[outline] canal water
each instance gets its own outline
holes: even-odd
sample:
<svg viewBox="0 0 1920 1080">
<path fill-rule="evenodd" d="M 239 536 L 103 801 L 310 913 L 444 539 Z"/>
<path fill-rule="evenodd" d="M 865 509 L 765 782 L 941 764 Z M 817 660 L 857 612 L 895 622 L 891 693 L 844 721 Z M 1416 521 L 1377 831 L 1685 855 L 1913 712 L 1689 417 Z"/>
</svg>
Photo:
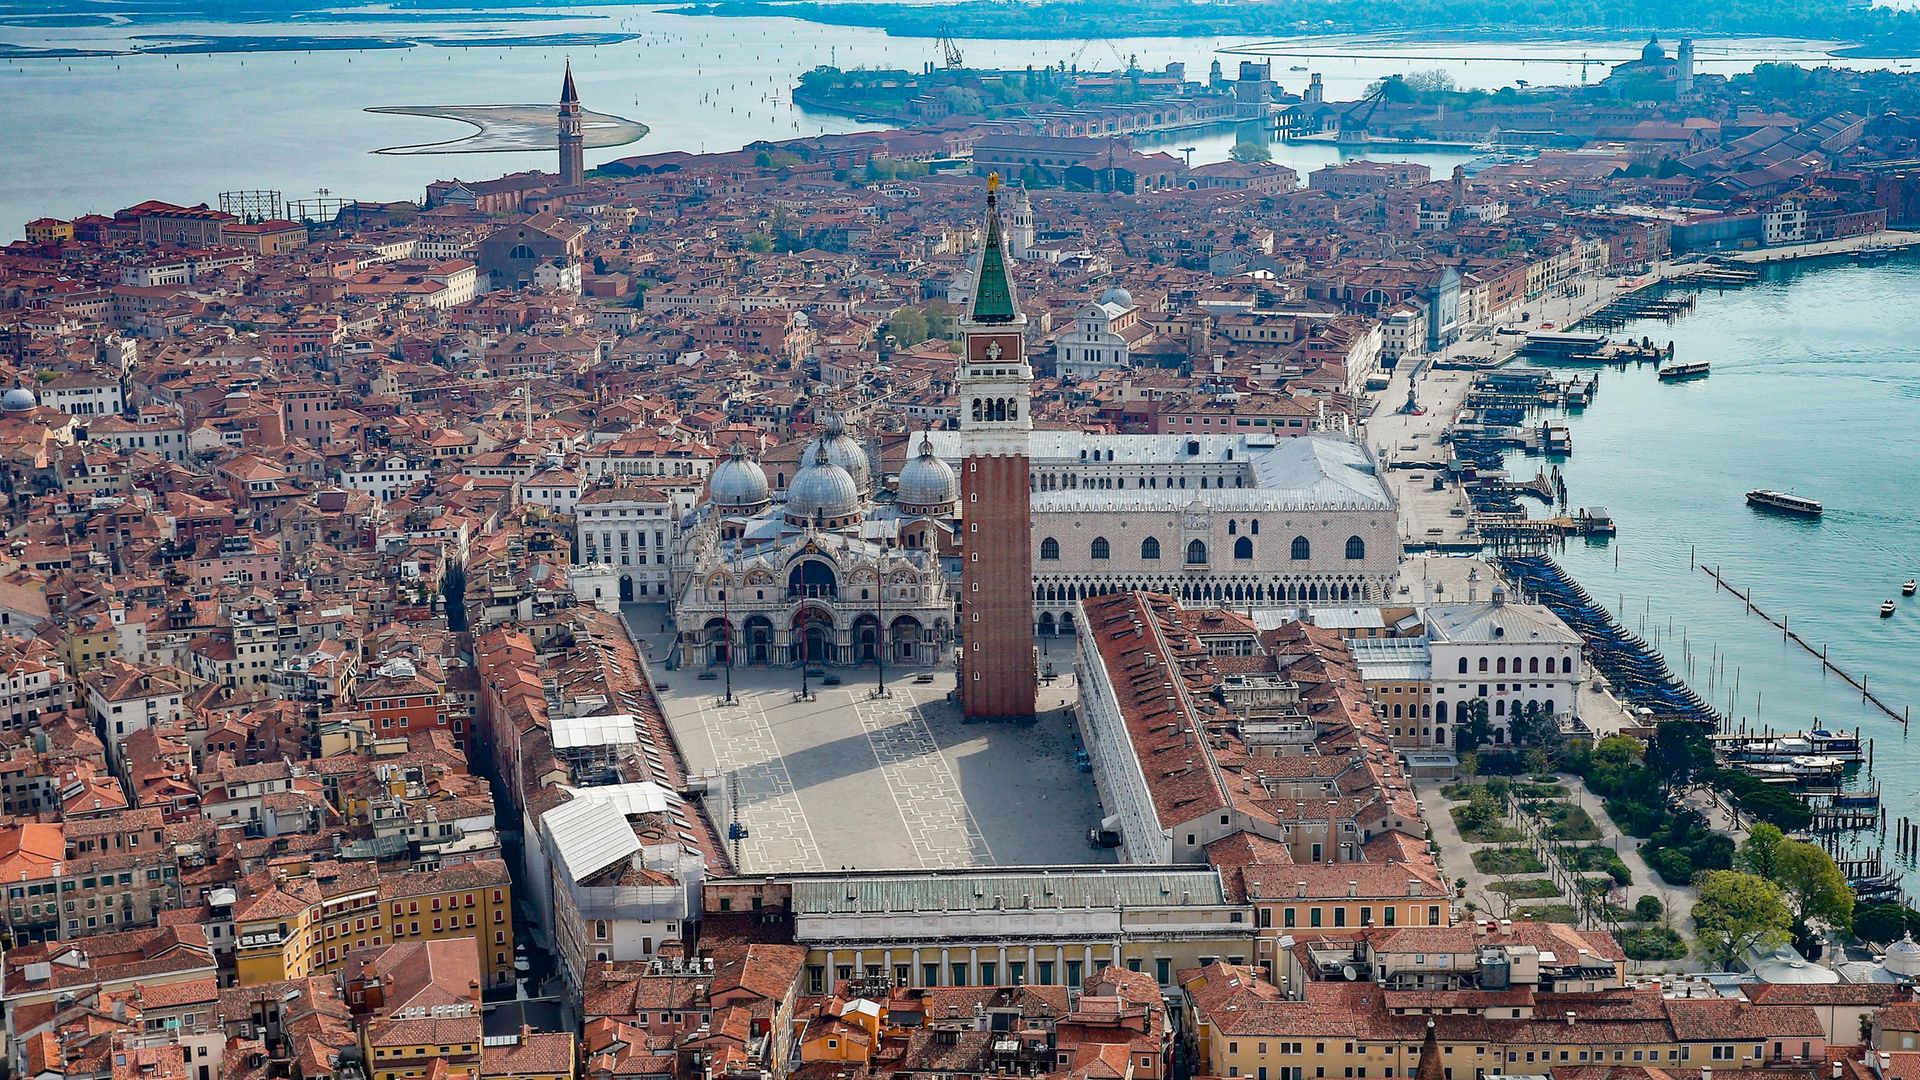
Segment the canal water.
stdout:
<svg viewBox="0 0 1920 1080">
<path fill-rule="evenodd" d="M 1642 320 L 1615 330 L 1613 336 L 1675 342 L 1678 360 L 1711 362 L 1708 378 L 1661 384 L 1652 366 L 1603 370 L 1593 404 L 1568 418 L 1574 452 L 1562 465 L 1572 507 L 1603 506 L 1615 517 L 1620 535 L 1609 544 L 1574 542 L 1555 556 L 1591 594 L 1663 651 L 1673 669 L 1738 723 L 1791 731 L 1819 722 L 1872 737 L 1890 820 L 1920 814 L 1920 742 L 1804 651 L 1697 568 L 1710 565 L 1867 685 L 1898 712 L 1920 712 L 1920 597 L 1900 598 L 1899 584 L 1920 574 L 1920 345 L 1910 314 L 1920 308 L 1920 255 L 1861 265 L 1841 259 L 1767 266 L 1758 284 L 1700 294 L 1695 309 L 1670 321 Z M 1754 487 L 1789 491 L 1821 500 L 1826 514 L 1816 521 L 1750 509 L 1743 494 Z M 1541 462 L 1516 455 L 1509 468 L 1530 477 Z M 1895 617 L 1883 620 L 1876 609 L 1889 597 L 1901 604 Z"/>
</svg>

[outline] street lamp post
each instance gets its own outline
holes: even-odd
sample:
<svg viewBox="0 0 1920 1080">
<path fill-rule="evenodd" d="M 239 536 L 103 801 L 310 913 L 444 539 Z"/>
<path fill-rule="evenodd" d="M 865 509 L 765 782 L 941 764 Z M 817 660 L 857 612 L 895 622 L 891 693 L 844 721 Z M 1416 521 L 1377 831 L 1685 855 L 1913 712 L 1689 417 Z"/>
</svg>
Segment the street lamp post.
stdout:
<svg viewBox="0 0 1920 1080">
<path fill-rule="evenodd" d="M 723 588 L 719 591 L 722 604 L 725 641 L 725 691 L 721 704 L 726 705 L 733 705 L 737 704 L 732 688 L 731 676 L 734 653 L 734 639 L 728 595 L 728 590 Z"/>
<path fill-rule="evenodd" d="M 884 594 L 886 578 L 887 554 L 883 551 L 876 557 L 875 626 L 876 643 L 877 683 L 872 695 L 876 700 L 891 696 L 885 684 L 885 658 L 888 648 L 884 610 Z"/>
</svg>

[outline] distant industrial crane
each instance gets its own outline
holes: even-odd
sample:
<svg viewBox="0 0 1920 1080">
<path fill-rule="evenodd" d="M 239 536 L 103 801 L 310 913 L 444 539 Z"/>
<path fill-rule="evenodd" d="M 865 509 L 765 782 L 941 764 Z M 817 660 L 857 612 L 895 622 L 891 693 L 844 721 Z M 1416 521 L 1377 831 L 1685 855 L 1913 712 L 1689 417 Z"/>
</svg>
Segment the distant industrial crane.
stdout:
<svg viewBox="0 0 1920 1080">
<path fill-rule="evenodd" d="M 1340 142 L 1357 141 L 1366 142 L 1368 125 L 1379 104 L 1384 100 L 1388 83 L 1384 79 L 1378 88 L 1370 95 L 1361 101 L 1357 102 L 1340 116 L 1338 126 L 1339 130 L 1338 137 Z M 1354 115 L 1364 108 L 1365 112 L 1356 119 Z"/>
<path fill-rule="evenodd" d="M 963 64 L 963 55 L 957 44 L 944 27 L 938 39 L 938 44 L 942 52 L 945 67 L 950 70 L 962 68 Z"/>
<path fill-rule="evenodd" d="M 1137 59 L 1122 53 L 1115 42 L 1106 37 L 1090 37 L 1083 40 L 1080 45 L 1068 60 L 1067 66 L 1077 68 L 1078 63 L 1085 51 L 1096 43 L 1103 44 L 1111 51 L 1124 71 L 1132 71 L 1137 69 Z"/>
</svg>

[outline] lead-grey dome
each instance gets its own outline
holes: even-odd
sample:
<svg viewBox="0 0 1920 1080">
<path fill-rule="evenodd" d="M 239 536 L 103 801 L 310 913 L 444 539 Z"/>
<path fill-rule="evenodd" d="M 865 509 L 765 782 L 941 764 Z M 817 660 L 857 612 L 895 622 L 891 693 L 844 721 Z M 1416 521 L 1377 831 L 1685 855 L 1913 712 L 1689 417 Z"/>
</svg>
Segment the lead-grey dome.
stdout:
<svg viewBox="0 0 1920 1080">
<path fill-rule="evenodd" d="M 873 488 L 873 480 L 869 459 L 857 440 L 847 433 L 843 419 L 837 415 L 828 417 L 817 443 L 825 449 L 826 460 L 845 470 L 854 481 L 857 491 L 863 496 L 871 495 Z"/>
<path fill-rule="evenodd" d="M 1120 285 L 1116 284 L 1106 289 L 1101 296 L 1101 304 L 1113 304 L 1123 307 L 1133 307 L 1133 300 L 1129 291 Z"/>
<path fill-rule="evenodd" d="M 31 391 L 23 387 L 16 387 L 6 391 L 4 395 L 0 395 L 0 411 L 12 413 L 31 411 L 37 407 L 37 399 Z"/>
<path fill-rule="evenodd" d="M 833 527 L 858 519 L 861 511 L 861 494 L 854 478 L 847 470 L 826 457 L 825 440 L 816 440 L 807 450 L 808 463 L 798 471 L 788 488 L 785 515 L 790 523 L 798 525 L 814 522 Z"/>
<path fill-rule="evenodd" d="M 765 507 L 771 500 L 771 489 L 763 468 L 748 454 L 744 445 L 735 442 L 728 458 L 714 469 L 709 484 L 709 498 L 712 505 L 731 510 L 757 510 Z"/>
<path fill-rule="evenodd" d="M 900 472 L 897 487 L 897 501 L 900 508 L 912 513 L 929 513 L 948 508 L 958 499 L 958 478 L 948 464 L 935 455 L 930 437 L 923 435 L 918 454 L 907 461 Z"/>
</svg>

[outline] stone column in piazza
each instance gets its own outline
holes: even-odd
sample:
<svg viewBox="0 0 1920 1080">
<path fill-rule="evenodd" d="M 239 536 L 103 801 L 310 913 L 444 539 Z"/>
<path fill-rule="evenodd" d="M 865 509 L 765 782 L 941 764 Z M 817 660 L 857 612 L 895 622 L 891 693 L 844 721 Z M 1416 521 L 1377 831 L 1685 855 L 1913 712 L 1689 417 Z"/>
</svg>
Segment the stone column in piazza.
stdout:
<svg viewBox="0 0 1920 1080">
<path fill-rule="evenodd" d="M 961 477 L 962 563 L 960 696 L 968 720 L 1028 719 L 1036 713 L 1037 674 L 1033 643 L 1031 500 L 1029 452 L 1032 371 L 1024 356 L 1025 317 L 1020 309 L 1010 269 L 1004 227 L 997 210 L 998 175 L 989 177 L 984 242 L 976 264 L 973 294 L 961 325 L 965 345 L 957 382 L 964 456 Z"/>
</svg>

